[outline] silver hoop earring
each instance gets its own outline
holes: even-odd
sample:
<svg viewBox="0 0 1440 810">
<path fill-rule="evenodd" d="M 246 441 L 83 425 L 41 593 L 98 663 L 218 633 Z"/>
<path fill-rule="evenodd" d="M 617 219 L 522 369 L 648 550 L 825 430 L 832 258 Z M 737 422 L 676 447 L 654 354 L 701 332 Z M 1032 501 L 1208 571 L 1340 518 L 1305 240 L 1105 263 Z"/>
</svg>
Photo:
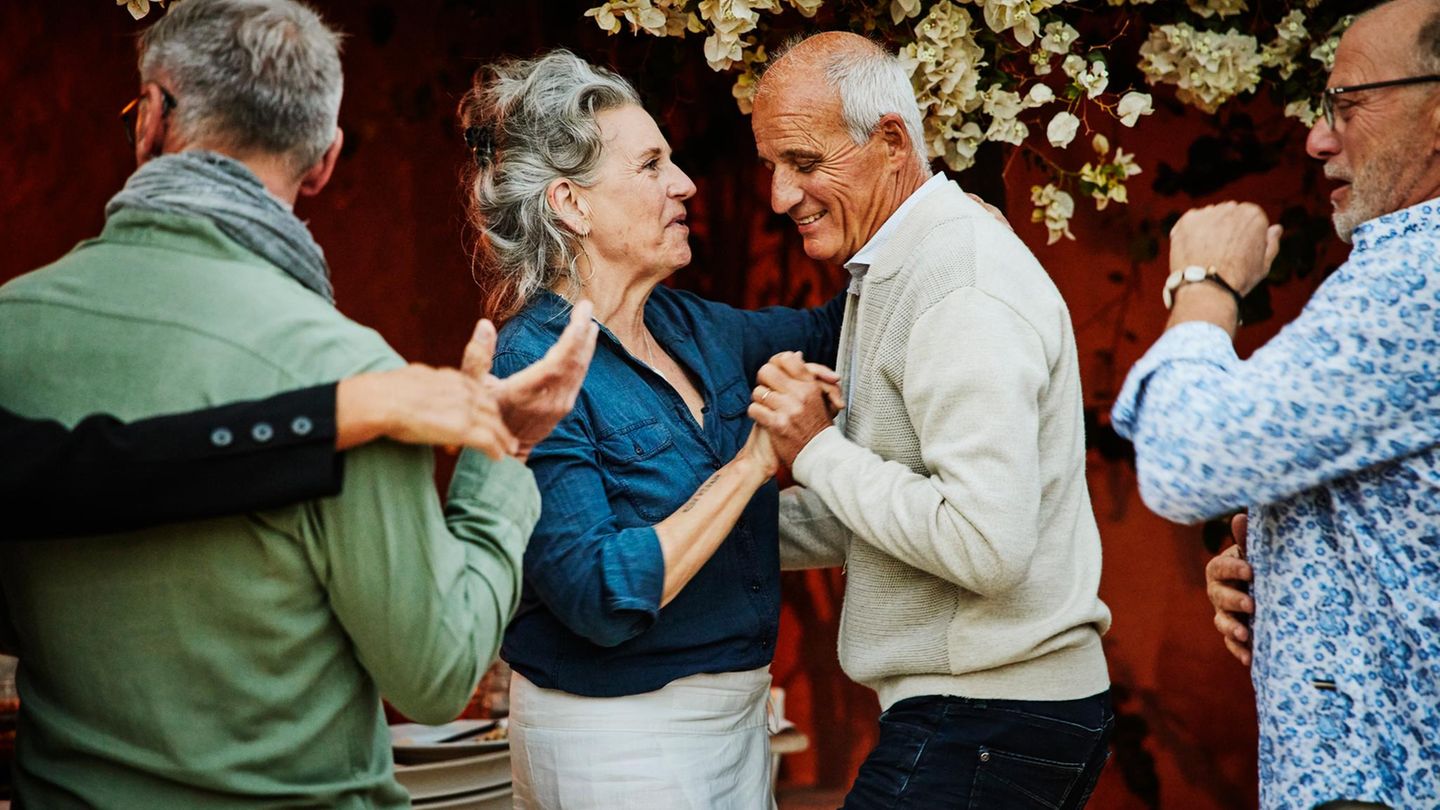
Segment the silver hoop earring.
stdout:
<svg viewBox="0 0 1440 810">
<path fill-rule="evenodd" d="M 569 273 L 572 278 L 578 278 L 581 285 L 584 286 L 594 277 L 595 271 L 593 263 L 589 261 L 589 257 L 582 244 L 577 242 L 578 252 L 574 253 L 569 263 Z M 587 262 L 590 266 L 590 272 L 582 277 L 579 273 L 576 266 L 579 258 L 583 255 L 587 260 Z"/>
</svg>

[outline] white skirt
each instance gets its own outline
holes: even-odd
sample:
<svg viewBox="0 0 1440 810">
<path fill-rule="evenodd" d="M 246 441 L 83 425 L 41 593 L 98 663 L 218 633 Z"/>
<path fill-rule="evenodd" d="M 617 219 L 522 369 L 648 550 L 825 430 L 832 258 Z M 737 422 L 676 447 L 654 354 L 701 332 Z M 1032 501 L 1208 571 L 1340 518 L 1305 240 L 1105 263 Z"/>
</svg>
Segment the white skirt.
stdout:
<svg viewBox="0 0 1440 810">
<path fill-rule="evenodd" d="M 611 698 L 585 697 L 538 687 L 516 672 L 510 682 L 510 733 L 515 810 L 765 810 L 773 807 L 766 705 L 771 680 L 768 667 L 751 671 L 687 676 L 651 693 Z"/>
</svg>

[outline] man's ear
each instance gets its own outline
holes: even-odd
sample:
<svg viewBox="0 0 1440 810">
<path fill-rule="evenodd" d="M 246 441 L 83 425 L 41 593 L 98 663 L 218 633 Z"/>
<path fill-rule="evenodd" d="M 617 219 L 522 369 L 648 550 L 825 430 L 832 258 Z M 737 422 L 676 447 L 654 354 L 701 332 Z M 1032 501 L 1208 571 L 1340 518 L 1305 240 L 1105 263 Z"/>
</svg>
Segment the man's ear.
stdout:
<svg viewBox="0 0 1440 810">
<path fill-rule="evenodd" d="M 342 130 L 336 127 L 334 139 L 320 159 L 303 174 L 299 188 L 299 194 L 303 196 L 313 196 L 319 193 L 330 180 L 343 146 L 344 136 Z"/>
<path fill-rule="evenodd" d="M 165 113 L 164 93 L 156 82 L 151 81 L 144 84 L 139 102 L 135 138 L 135 157 L 137 165 L 142 165 L 150 159 L 163 154 L 168 134 L 168 117 Z"/>
<path fill-rule="evenodd" d="M 589 203 L 584 197 L 580 188 L 568 178 L 558 178 L 550 183 L 546 191 L 546 198 L 549 205 L 569 230 L 577 236 L 586 236 L 591 232 Z"/>
<path fill-rule="evenodd" d="M 880 119 L 875 128 L 876 136 L 879 137 L 886 150 L 887 162 L 900 163 L 913 160 L 914 146 L 908 130 L 900 116 L 895 113 L 888 113 Z"/>
</svg>

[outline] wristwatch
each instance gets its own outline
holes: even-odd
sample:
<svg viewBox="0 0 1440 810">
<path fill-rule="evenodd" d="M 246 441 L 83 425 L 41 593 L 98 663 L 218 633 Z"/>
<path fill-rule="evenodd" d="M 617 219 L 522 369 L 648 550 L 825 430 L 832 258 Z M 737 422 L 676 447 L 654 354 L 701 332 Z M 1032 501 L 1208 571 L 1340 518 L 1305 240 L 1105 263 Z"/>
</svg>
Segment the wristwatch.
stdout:
<svg viewBox="0 0 1440 810">
<path fill-rule="evenodd" d="M 1234 298 L 1237 308 L 1237 316 L 1243 300 L 1241 294 L 1223 278 L 1215 267 L 1206 267 L 1198 265 L 1191 265 L 1174 272 L 1168 277 L 1163 290 L 1163 301 L 1167 311 L 1173 308 L 1175 291 L 1180 287 L 1186 284 L 1209 281 L 1219 286 L 1227 292 Z"/>
</svg>

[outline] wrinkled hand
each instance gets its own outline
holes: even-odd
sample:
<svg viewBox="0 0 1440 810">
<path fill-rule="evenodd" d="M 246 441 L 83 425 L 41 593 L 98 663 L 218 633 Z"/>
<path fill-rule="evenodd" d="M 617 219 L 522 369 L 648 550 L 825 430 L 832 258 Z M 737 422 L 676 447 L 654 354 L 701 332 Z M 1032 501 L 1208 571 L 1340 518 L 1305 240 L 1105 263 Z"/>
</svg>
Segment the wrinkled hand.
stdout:
<svg viewBox="0 0 1440 810">
<path fill-rule="evenodd" d="M 1235 658 L 1248 667 L 1251 662 L 1251 637 L 1249 621 L 1254 612 L 1254 600 L 1248 593 L 1249 584 L 1253 581 L 1253 570 L 1243 556 L 1243 552 L 1248 522 L 1246 515 L 1242 514 L 1232 518 L 1231 531 L 1236 543 L 1212 559 L 1206 566 L 1207 595 L 1215 609 L 1214 623 L 1217 631 L 1221 633 L 1226 647 Z"/>
<path fill-rule="evenodd" d="M 991 215 L 998 221 L 1013 232 L 1013 227 L 1004 214 L 999 208 L 987 202 L 976 194 L 967 192 L 967 196 L 980 205 Z"/>
<path fill-rule="evenodd" d="M 1244 297 L 1265 278 L 1278 251 L 1282 230 L 1280 225 L 1269 225 L 1267 215 L 1256 204 L 1232 202 L 1192 209 L 1185 213 L 1171 230 L 1170 268 L 1172 272 L 1194 265 L 1216 268 L 1220 276 Z"/>
<path fill-rule="evenodd" d="M 400 369 L 362 374 L 340 381 L 336 393 L 337 449 L 345 450 L 383 436 L 401 442 L 449 447 L 470 446 L 494 459 L 516 451 L 518 444 L 502 418 L 496 398 L 481 382 L 454 369 L 438 369 L 420 364 L 412 364 Z"/>
<path fill-rule="evenodd" d="M 753 466 L 766 481 L 778 472 L 780 460 L 775 450 L 772 438 L 764 428 L 756 424 L 752 428 L 745 444 L 737 454 L 737 459 L 742 459 Z"/>
<path fill-rule="evenodd" d="M 779 460 L 791 467 L 795 458 L 814 436 L 833 424 L 834 417 L 845 404 L 838 385 L 839 378 L 834 371 L 822 365 L 805 362 L 800 352 L 785 352 L 776 355 L 759 371 L 748 414 L 760 426 L 767 429 Z"/>
<path fill-rule="evenodd" d="M 466 350 L 463 368 L 467 374 L 484 379 L 487 387 L 495 393 L 505 424 L 519 441 L 518 457 L 523 458 L 554 429 L 555 425 L 572 410 L 597 345 L 598 327 L 592 320 L 592 305 L 586 300 L 573 306 L 569 323 L 557 341 L 540 360 L 502 380 L 489 374 L 495 343 L 495 331 L 488 321 L 482 321 Z"/>
</svg>

